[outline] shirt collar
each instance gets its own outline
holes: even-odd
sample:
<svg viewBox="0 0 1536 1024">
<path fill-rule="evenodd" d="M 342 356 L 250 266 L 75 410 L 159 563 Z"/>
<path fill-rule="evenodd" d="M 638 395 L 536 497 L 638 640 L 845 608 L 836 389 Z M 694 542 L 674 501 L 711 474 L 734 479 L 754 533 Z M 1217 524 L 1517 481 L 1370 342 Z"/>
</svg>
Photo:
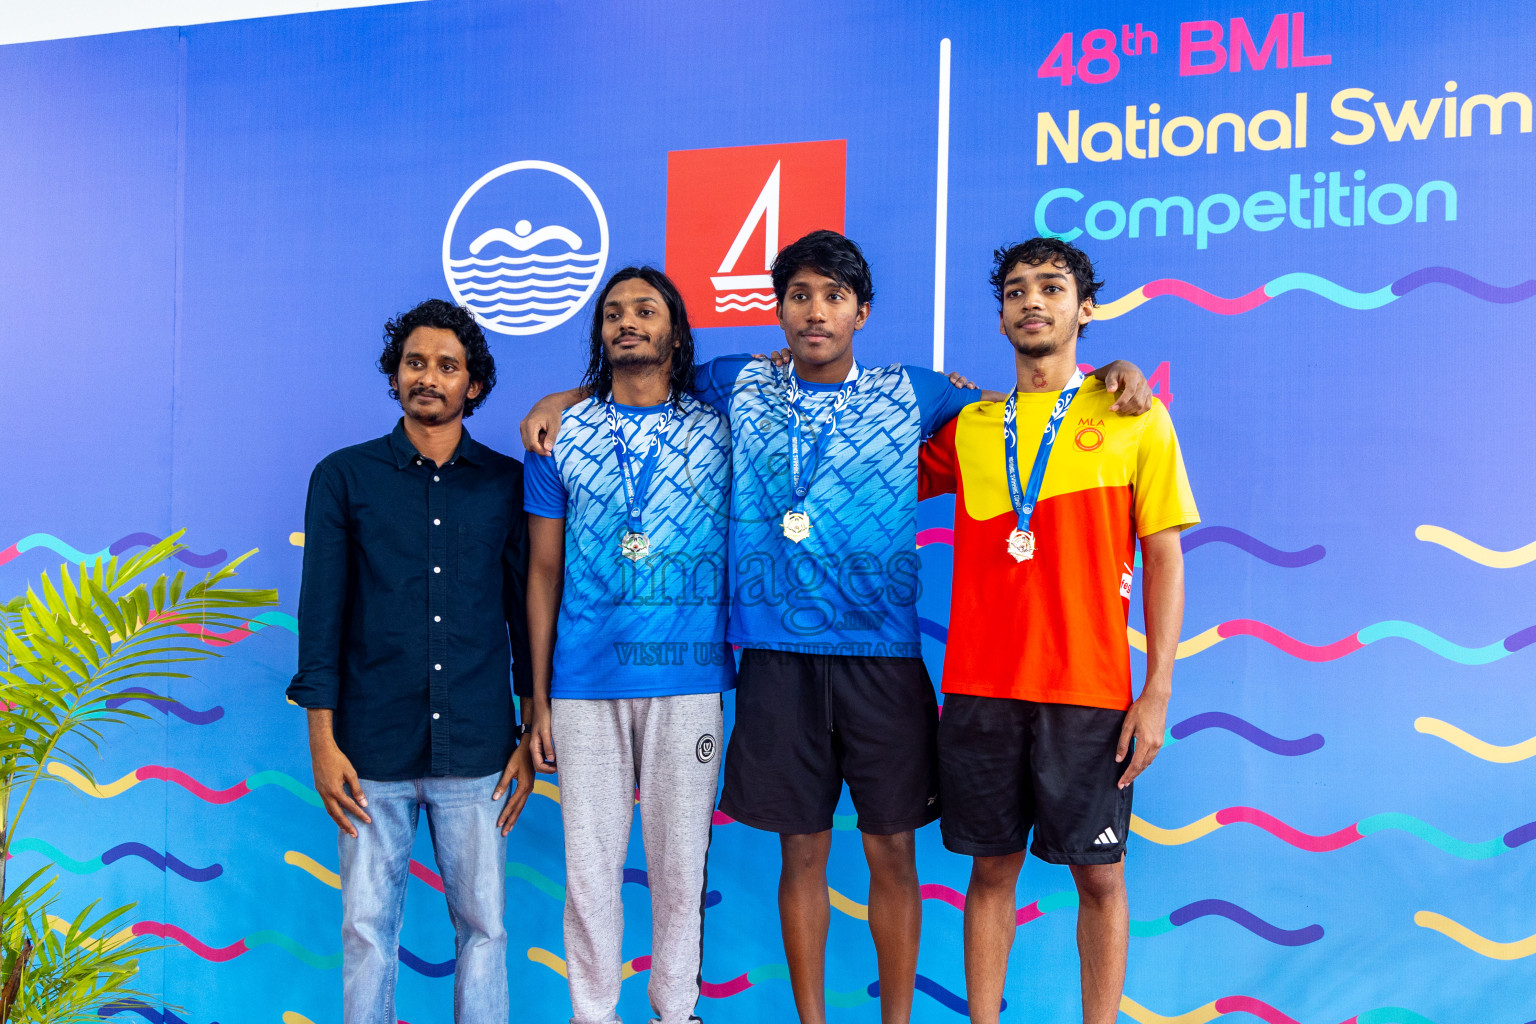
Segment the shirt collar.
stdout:
<svg viewBox="0 0 1536 1024">
<path fill-rule="evenodd" d="M 419 457 L 419 453 L 413 445 L 405 431 L 403 417 L 401 417 L 390 434 L 388 440 L 398 468 L 403 469 Z M 484 464 L 484 446 L 474 440 L 466 428 L 462 432 L 460 443 L 449 463 L 462 459 L 467 462 L 479 465 Z"/>
</svg>

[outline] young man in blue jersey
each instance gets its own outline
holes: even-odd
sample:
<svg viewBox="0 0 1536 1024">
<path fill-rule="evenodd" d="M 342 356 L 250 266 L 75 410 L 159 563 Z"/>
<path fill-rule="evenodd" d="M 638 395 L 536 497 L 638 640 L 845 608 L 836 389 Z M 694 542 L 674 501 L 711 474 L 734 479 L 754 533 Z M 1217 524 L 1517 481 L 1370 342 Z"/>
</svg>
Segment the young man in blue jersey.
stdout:
<svg viewBox="0 0 1536 1024">
<path fill-rule="evenodd" d="M 524 492 L 531 544 L 528 605 L 533 672 L 533 760 L 541 771 L 560 771 L 567 872 L 564 938 L 574 1024 L 615 1024 L 621 983 L 623 922 L 621 888 L 637 785 L 653 914 L 649 999 L 660 1024 L 692 1021 L 699 993 L 705 865 L 718 780 L 722 731 L 722 692 L 734 685 L 735 663 L 725 639 L 730 436 L 725 417 L 693 395 L 693 344 L 683 300 L 670 280 L 654 269 L 629 267 L 612 275 L 595 302 L 585 399 L 569 411 L 552 455 L 528 453 Z"/>
<path fill-rule="evenodd" d="M 837 232 L 817 231 L 783 249 L 772 266 L 778 316 L 794 360 L 790 367 L 746 356 L 722 357 L 698 368 L 699 395 L 730 417 L 733 445 L 730 534 L 732 603 L 727 639 L 745 649 L 720 809 L 743 823 L 780 834 L 782 863 L 779 891 L 781 925 L 797 1010 L 804 1024 L 825 1024 L 824 955 L 830 916 L 826 878 L 834 811 L 844 782 L 849 786 L 870 871 L 869 922 L 877 953 L 883 1022 L 901 1024 L 910 1018 L 921 923 L 913 831 L 937 818 L 936 698 L 922 661 L 915 605 L 920 591 L 916 538 L 918 445 L 975 400 L 1005 396 L 959 388 L 939 372 L 908 366 L 863 367 L 853 360 L 852 339 L 868 320 L 873 292 L 869 268 L 858 246 Z M 533 451 L 552 435 L 568 393 L 545 399 L 524 422 L 524 442 Z M 1126 364 L 1101 369 L 1108 387 L 1126 385 L 1120 403 L 1143 410 L 1151 402 L 1141 373 Z"/>
</svg>

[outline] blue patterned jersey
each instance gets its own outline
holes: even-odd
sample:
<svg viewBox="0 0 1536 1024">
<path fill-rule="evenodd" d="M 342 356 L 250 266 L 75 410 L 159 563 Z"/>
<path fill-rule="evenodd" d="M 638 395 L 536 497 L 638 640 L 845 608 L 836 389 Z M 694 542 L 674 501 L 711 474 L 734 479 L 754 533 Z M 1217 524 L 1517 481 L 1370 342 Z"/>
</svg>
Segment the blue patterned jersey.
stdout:
<svg viewBox="0 0 1536 1024">
<path fill-rule="evenodd" d="M 732 356 L 700 365 L 697 376 L 701 397 L 729 416 L 734 457 L 730 551 L 732 605 L 727 639 L 744 647 L 854 655 L 921 656 L 916 607 L 920 589 L 916 540 L 918 444 L 979 397 L 979 391 L 956 389 L 945 376 L 923 368 L 898 366 L 859 369 L 855 389 L 813 479 L 804 505 L 812 523 L 809 537 L 797 544 L 784 537 L 780 524 L 791 503 L 787 401 L 790 369 L 745 356 Z M 800 382 L 802 451 L 810 451 L 841 386 Z"/>
<path fill-rule="evenodd" d="M 551 457 L 528 453 L 525 463 L 525 509 L 534 515 L 565 519 L 565 574 L 553 662 L 552 698 L 607 699 L 719 692 L 734 686 L 734 659 L 725 640 L 728 596 L 726 562 L 732 439 L 724 417 L 690 396 L 672 422 L 660 452 L 643 504 L 643 525 L 652 553 L 634 562 L 620 554 L 620 538 L 630 529 L 620 469 L 601 400 L 587 399 L 567 411 Z M 650 436 L 666 407 L 635 408 L 619 405 L 624 434 L 630 443 Z"/>
</svg>

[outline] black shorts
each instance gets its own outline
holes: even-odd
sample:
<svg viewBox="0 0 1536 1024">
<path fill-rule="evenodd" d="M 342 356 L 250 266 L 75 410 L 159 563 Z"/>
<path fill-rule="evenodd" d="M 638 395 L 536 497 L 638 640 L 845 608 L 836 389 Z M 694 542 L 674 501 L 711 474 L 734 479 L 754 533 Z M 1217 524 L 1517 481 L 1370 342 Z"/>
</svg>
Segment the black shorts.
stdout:
<svg viewBox="0 0 1536 1024">
<path fill-rule="evenodd" d="M 1117 783 L 1131 759 L 1116 763 L 1115 754 L 1126 711 L 950 693 L 946 698 L 939 732 L 942 838 L 947 849 L 968 856 L 1004 856 L 1024 851 L 1029 831 L 1035 830 L 1030 852 L 1045 862 L 1073 865 L 1116 863 L 1122 859 L 1130 823 L 1133 785 L 1120 790 Z"/>
<path fill-rule="evenodd" d="M 727 752 L 720 808 L 726 814 L 752 827 L 784 834 L 809 834 L 830 830 L 844 780 L 848 783 L 861 832 L 883 836 L 916 829 L 938 818 L 937 700 L 922 659 L 818 654 L 745 649 L 738 676 L 735 721 Z"/>
</svg>

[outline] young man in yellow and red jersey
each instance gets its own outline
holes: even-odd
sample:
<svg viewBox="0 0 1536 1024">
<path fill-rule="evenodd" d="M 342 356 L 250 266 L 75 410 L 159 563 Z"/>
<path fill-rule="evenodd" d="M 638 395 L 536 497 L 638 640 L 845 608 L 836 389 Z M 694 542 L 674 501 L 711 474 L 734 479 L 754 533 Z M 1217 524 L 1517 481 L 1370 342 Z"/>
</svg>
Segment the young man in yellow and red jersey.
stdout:
<svg viewBox="0 0 1536 1024">
<path fill-rule="evenodd" d="M 1162 742 L 1184 600 L 1180 531 L 1199 521 L 1168 412 L 1158 403 L 1142 418 L 1111 412 L 1114 397 L 1077 369 L 1077 341 L 1093 314 L 1098 282 L 1088 256 L 1057 238 L 1036 238 L 996 253 L 992 281 L 1000 308 L 1000 329 L 1014 347 L 1018 387 L 1007 401 L 971 404 L 926 443 L 920 458 L 920 497 L 956 493 L 951 619 L 942 688 L 946 696 L 938 736 L 942 836 L 947 849 L 974 858 L 963 923 L 970 1020 L 979 1024 L 996 1023 L 1015 929 L 1015 887 L 1030 829 L 1037 858 L 1070 867 L 1079 895 L 1078 934 L 1085 1024 L 1113 1024 L 1125 975 L 1129 922 L 1123 867 L 1134 779 L 1150 764 Z M 1137 538 L 1142 546 L 1148 670 L 1141 695 L 1133 701 L 1126 630 Z"/>
</svg>

